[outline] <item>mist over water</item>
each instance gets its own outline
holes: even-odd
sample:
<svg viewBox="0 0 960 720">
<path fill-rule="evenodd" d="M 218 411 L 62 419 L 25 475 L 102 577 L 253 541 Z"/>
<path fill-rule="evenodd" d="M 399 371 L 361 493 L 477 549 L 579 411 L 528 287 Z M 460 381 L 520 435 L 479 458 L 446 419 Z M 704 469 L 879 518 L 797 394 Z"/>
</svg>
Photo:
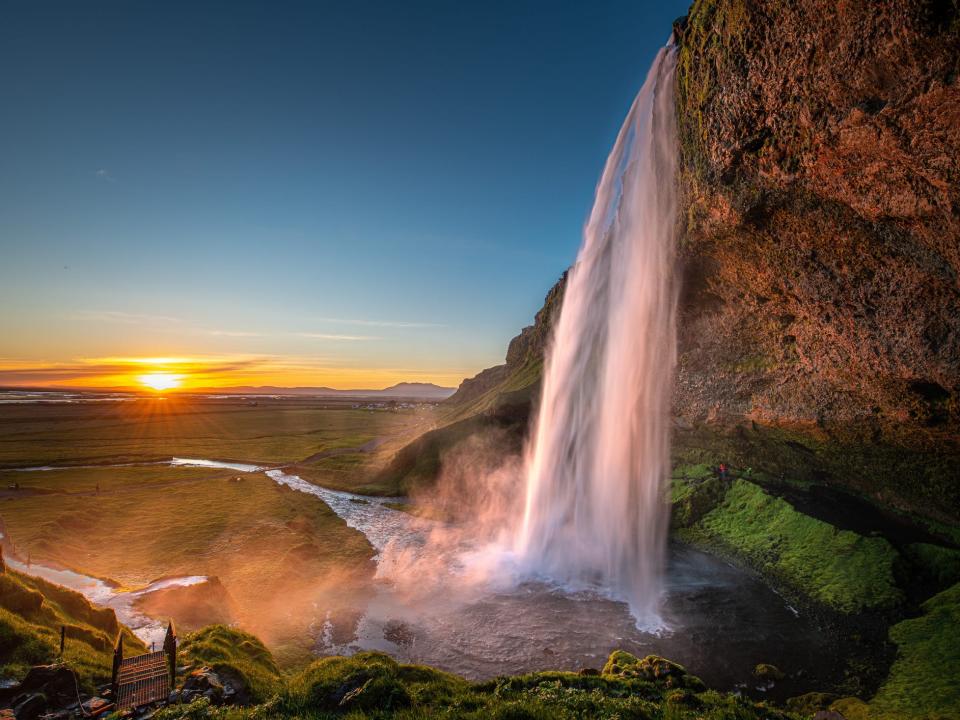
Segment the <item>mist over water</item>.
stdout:
<svg viewBox="0 0 960 720">
<path fill-rule="evenodd" d="M 676 354 L 676 288 L 673 278 L 675 248 L 677 143 L 674 92 L 675 48 L 672 43 L 660 51 L 625 120 L 601 177 L 577 262 L 570 273 L 560 316 L 546 364 L 539 416 L 526 455 L 526 497 L 523 517 L 513 546 L 521 568 L 570 585 L 599 588 L 627 602 L 640 625 L 658 626 L 667 521 L 662 489 L 669 470 L 669 401 Z"/>
</svg>

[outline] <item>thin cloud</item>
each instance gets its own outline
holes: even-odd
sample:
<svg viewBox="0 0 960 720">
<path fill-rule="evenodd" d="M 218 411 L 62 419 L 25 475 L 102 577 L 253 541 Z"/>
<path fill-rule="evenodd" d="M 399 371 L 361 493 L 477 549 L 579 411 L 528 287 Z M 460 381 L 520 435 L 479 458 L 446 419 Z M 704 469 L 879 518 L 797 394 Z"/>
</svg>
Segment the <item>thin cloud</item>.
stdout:
<svg viewBox="0 0 960 720">
<path fill-rule="evenodd" d="M 96 170 L 94 174 L 98 179 L 108 182 L 112 183 L 117 182 L 115 178 L 106 168 L 101 168 Z"/>
<path fill-rule="evenodd" d="M 265 337 L 265 334 L 256 332 L 242 331 L 216 330 L 212 330 L 208 333 L 213 336 L 218 336 L 239 338 L 250 337 Z"/>
<path fill-rule="evenodd" d="M 431 322 L 395 321 L 379 320 L 354 319 L 336 318 L 321 318 L 317 321 L 322 322 L 363 326 L 380 327 L 407 328 L 433 328 L 446 327 L 445 325 Z"/>
<path fill-rule="evenodd" d="M 85 310 L 78 313 L 83 318 L 96 321 L 126 324 L 163 323 L 178 323 L 182 322 L 181 318 L 169 316 L 148 314 L 130 313 L 121 311 L 101 310 Z"/>
<path fill-rule="evenodd" d="M 294 334 L 301 338 L 318 339 L 338 341 L 366 341 L 380 339 L 377 337 L 371 336 L 336 334 L 321 333 L 301 332 Z"/>
</svg>

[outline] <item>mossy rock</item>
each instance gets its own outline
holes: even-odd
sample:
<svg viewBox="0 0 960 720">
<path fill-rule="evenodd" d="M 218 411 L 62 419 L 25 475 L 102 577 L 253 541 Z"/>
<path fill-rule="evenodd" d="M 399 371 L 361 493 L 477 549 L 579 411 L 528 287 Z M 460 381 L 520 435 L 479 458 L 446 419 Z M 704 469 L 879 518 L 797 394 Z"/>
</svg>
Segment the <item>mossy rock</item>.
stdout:
<svg viewBox="0 0 960 720">
<path fill-rule="evenodd" d="M 182 661 L 195 666 L 208 666 L 223 678 L 228 679 L 237 692 L 237 696 L 249 702 L 263 702 L 280 689 L 280 672 L 271 653 L 258 638 L 248 633 L 222 625 L 211 625 L 185 637 L 179 650 Z"/>
<path fill-rule="evenodd" d="M 671 510 L 671 525 L 675 528 L 683 528 L 693 526 L 722 502 L 730 486 L 729 482 L 716 477 L 707 477 L 699 479 L 673 479 L 673 502 Z"/>
<path fill-rule="evenodd" d="M 765 681 L 782 681 L 786 676 L 780 669 L 773 665 L 765 663 L 761 663 L 755 666 L 753 673 L 758 680 Z"/>
<path fill-rule="evenodd" d="M 683 666 L 656 655 L 649 655 L 641 659 L 627 652 L 618 650 L 611 653 L 602 671 L 602 675 L 606 677 L 633 678 L 655 683 L 669 688 L 686 688 L 696 690 L 704 689 L 703 683 L 696 677 L 689 674 Z"/>
<path fill-rule="evenodd" d="M 846 697 L 831 703 L 828 709 L 841 715 L 846 720 L 869 720 L 870 709 L 868 704 L 856 697 Z"/>
<path fill-rule="evenodd" d="M 694 710 L 701 708 L 703 704 L 696 694 L 687 689 L 677 689 L 669 692 L 665 697 L 665 701 L 668 707 L 676 707 Z"/>
<path fill-rule="evenodd" d="M 787 711 L 803 715 L 811 715 L 819 711 L 828 709 L 830 705 L 838 700 L 838 696 L 834 694 L 821 692 L 810 692 L 802 695 L 788 698 L 785 703 Z"/>
<path fill-rule="evenodd" d="M 916 565 L 921 575 L 940 588 L 944 588 L 960 581 L 960 550 L 953 549 L 927 543 L 913 543 L 908 546 L 905 553 L 908 559 Z"/>
</svg>

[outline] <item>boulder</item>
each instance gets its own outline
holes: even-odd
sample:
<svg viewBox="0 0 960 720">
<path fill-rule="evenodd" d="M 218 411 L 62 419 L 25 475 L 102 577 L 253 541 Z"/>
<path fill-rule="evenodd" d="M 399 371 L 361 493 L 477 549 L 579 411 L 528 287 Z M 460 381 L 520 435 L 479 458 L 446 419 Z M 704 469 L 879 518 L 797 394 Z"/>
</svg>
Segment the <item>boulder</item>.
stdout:
<svg viewBox="0 0 960 720">
<path fill-rule="evenodd" d="M 78 686 L 74 672 L 65 666 L 50 665 L 48 666 L 36 666 L 30 669 L 25 677 L 18 685 L 0 691 L 0 701 L 16 705 L 23 697 L 41 693 L 51 706 L 59 707 L 68 705 L 77 701 Z"/>
<path fill-rule="evenodd" d="M 225 691 L 224 685 L 218 674 L 209 667 L 202 667 L 190 673 L 185 682 L 181 691 L 182 700 L 189 702 L 198 697 L 205 697 L 215 706 L 223 703 Z"/>
<path fill-rule="evenodd" d="M 170 702 L 181 700 L 189 703 L 199 697 L 207 698 L 212 705 L 237 705 L 244 706 L 253 704 L 253 698 L 245 680 L 240 673 L 227 666 L 221 666 L 216 669 L 208 667 L 203 667 L 193 671 L 189 674 L 180 692 L 171 694 Z"/>
<path fill-rule="evenodd" d="M 696 677 L 688 674 L 684 667 L 659 656 L 649 655 L 641 659 L 623 651 L 615 651 L 610 656 L 601 674 L 627 678 L 637 678 L 662 685 L 668 688 L 686 688 L 698 691 L 704 689 L 703 683 Z"/>
<path fill-rule="evenodd" d="M 16 703 L 14 707 L 14 715 L 17 720 L 35 720 L 47 712 L 48 706 L 47 700 L 42 693 L 33 693 L 25 696 Z"/>
</svg>

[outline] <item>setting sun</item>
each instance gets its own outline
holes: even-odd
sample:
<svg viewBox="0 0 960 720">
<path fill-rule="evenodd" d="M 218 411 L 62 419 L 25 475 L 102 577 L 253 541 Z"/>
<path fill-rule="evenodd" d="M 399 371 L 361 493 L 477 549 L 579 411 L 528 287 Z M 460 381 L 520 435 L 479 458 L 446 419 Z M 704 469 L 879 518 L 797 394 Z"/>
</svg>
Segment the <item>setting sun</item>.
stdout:
<svg viewBox="0 0 960 720">
<path fill-rule="evenodd" d="M 169 373 L 160 372 L 138 376 L 138 381 L 142 384 L 156 391 L 161 391 L 175 388 L 180 385 L 180 380 L 179 376 Z"/>
</svg>

